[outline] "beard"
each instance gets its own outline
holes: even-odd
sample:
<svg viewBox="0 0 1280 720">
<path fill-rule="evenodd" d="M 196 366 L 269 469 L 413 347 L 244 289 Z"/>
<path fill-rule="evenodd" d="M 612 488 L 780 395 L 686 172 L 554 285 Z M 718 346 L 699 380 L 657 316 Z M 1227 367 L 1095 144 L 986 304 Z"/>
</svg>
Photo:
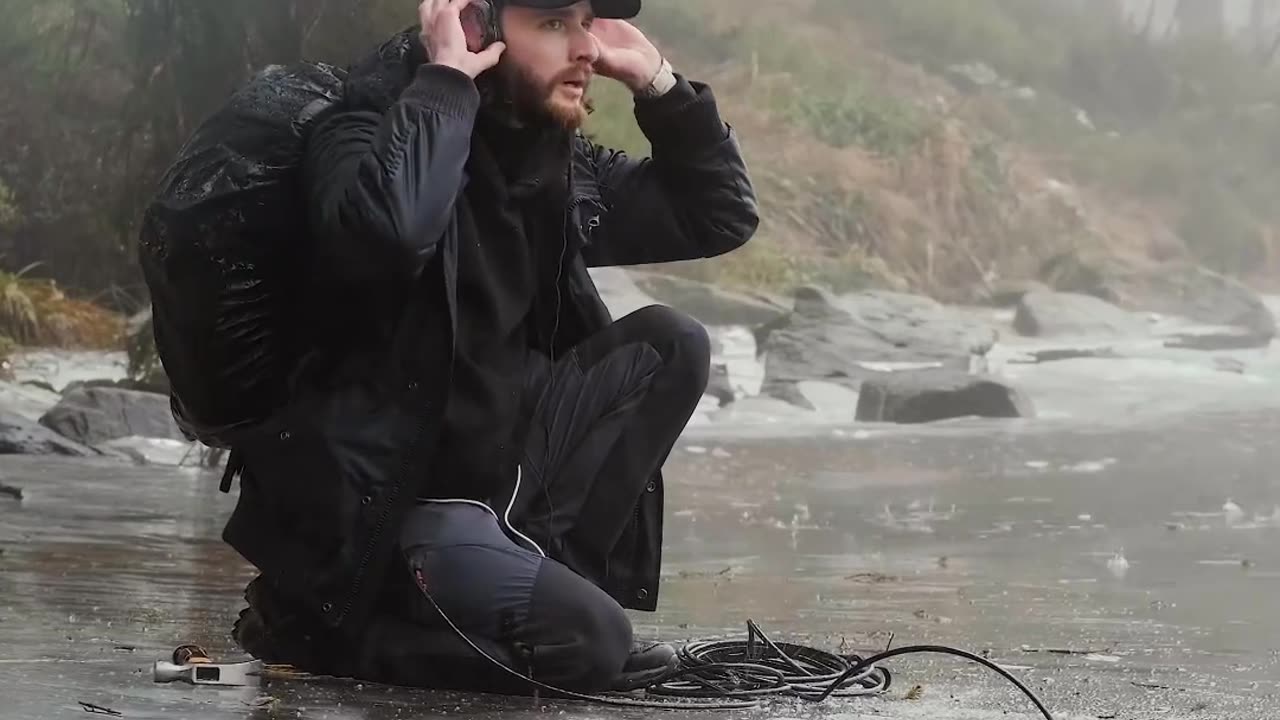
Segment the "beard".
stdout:
<svg viewBox="0 0 1280 720">
<path fill-rule="evenodd" d="M 524 124 L 551 126 L 574 132 L 584 125 L 593 108 L 584 86 L 581 97 L 567 99 L 559 96 L 558 90 L 566 80 L 582 76 L 583 72 L 572 70 L 563 71 L 548 82 L 541 82 L 524 68 L 501 60 L 497 69 L 517 119 Z M 590 75 L 588 71 L 587 76 L 589 82 Z"/>
</svg>

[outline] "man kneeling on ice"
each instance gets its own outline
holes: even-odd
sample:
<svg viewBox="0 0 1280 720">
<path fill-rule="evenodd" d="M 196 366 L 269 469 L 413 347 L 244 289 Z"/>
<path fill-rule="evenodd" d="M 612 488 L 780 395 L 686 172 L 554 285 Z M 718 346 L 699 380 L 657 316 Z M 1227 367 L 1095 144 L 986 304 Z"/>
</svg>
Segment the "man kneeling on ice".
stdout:
<svg viewBox="0 0 1280 720">
<path fill-rule="evenodd" d="M 523 693 L 529 685 L 475 652 L 478 648 L 508 668 L 563 689 L 592 692 L 641 686 L 676 662 L 671 645 L 637 645 L 625 609 L 651 611 L 657 606 L 663 515 L 662 466 L 704 392 L 709 370 L 709 340 L 699 322 L 658 305 L 612 321 L 586 269 L 647 264 L 720 256 L 747 243 L 759 224 L 755 195 L 737 142 L 708 87 L 683 78 L 630 20 L 640 12 L 641 0 L 426 0 L 420 6 L 420 24 L 350 69 L 343 100 L 311 125 L 302 169 L 313 245 L 300 263 L 316 328 L 307 330 L 313 348 L 294 370 L 296 392 L 273 425 L 239 446 L 242 494 L 224 537 L 262 572 L 251 584 L 235 634 L 243 649 L 262 659 L 310 671 L 401 684 Z M 652 146 L 652 157 L 638 160 L 593 144 L 580 131 L 589 111 L 588 90 L 596 75 L 620 82 L 634 93 L 634 116 Z"/>
</svg>

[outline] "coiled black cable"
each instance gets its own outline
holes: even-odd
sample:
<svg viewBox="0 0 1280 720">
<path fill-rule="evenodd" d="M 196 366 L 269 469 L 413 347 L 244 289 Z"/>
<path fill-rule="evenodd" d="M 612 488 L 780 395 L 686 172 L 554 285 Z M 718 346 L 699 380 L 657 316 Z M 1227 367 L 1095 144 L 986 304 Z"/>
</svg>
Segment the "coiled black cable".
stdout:
<svg viewBox="0 0 1280 720">
<path fill-rule="evenodd" d="M 752 619 L 747 621 L 748 637 L 746 641 L 708 641 L 688 644 L 679 651 L 680 663 L 676 670 L 656 679 L 641 691 L 643 695 L 590 695 L 564 690 L 538 681 L 504 665 L 479 647 L 448 617 L 424 587 L 424 595 L 451 628 L 472 650 L 509 674 L 557 697 L 613 706 L 674 710 L 718 710 L 752 708 L 767 699 L 792 697 L 819 704 L 835 697 L 860 697 L 884 694 L 890 687 L 891 675 L 877 664 L 886 659 L 907 654 L 940 653 L 970 659 L 999 673 L 1027 696 L 1047 720 L 1055 718 L 1032 691 L 1002 667 L 973 653 L 943 646 L 913 646 L 889 650 L 863 659 L 855 655 L 839 655 L 800 645 L 772 642 Z"/>
<path fill-rule="evenodd" d="M 681 668 L 646 688 L 646 694 L 690 699 L 762 699 L 768 697 L 789 697 L 820 704 L 834 697 L 860 697 L 880 695 L 888 691 L 891 684 L 891 674 L 877 664 L 892 657 L 925 653 L 946 654 L 971 660 L 993 670 L 1012 683 L 1029 698 L 1046 720 L 1054 720 L 1052 714 L 1037 696 L 1009 672 L 987 659 L 969 652 L 943 646 L 912 646 L 893 649 L 865 658 L 854 655 L 839 655 L 800 645 L 773 642 L 753 621 L 749 620 L 747 641 L 714 641 L 690 643 L 680 651 Z"/>
<path fill-rule="evenodd" d="M 873 664 L 865 665 L 857 672 L 849 672 L 863 661 L 855 655 L 840 655 L 801 645 L 774 642 L 752 621 L 748 621 L 748 637 L 745 642 L 725 640 L 696 642 L 685 646 L 679 651 L 680 669 L 646 689 L 649 695 L 689 698 L 789 696 L 812 700 L 821 697 L 862 697 L 886 693 L 891 685 L 891 677 L 888 671 Z"/>
</svg>

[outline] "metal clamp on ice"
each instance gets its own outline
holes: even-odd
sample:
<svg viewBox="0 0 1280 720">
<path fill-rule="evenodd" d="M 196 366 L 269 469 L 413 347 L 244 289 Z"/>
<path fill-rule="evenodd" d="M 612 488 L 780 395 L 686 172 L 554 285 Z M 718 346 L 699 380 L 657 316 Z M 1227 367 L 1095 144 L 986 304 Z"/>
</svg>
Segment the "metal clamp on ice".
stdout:
<svg viewBox="0 0 1280 720">
<path fill-rule="evenodd" d="M 260 685 L 264 664 L 260 660 L 231 664 L 214 663 L 203 649 L 194 645 L 183 645 L 175 649 L 171 661 L 157 660 L 153 667 L 153 678 L 156 683 L 167 683 L 181 681 L 196 685 L 202 685 L 232 687 Z"/>
</svg>

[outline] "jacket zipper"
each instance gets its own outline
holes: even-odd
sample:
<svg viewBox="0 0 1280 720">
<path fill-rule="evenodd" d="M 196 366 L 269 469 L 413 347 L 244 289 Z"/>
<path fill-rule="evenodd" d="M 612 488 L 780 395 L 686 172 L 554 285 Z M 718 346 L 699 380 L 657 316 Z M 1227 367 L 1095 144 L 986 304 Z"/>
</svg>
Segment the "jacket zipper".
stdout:
<svg viewBox="0 0 1280 720">
<path fill-rule="evenodd" d="M 415 414 L 416 424 L 411 443 L 406 451 L 401 468 L 400 481 L 394 485 L 387 498 L 385 506 L 379 517 L 358 567 L 352 587 L 347 595 L 345 603 L 335 622 L 340 624 L 349 612 L 360 592 L 374 550 L 392 511 L 396 507 L 402 488 L 409 480 L 411 471 L 426 430 L 425 406 L 419 406 L 419 412 Z"/>
<path fill-rule="evenodd" d="M 586 196 L 579 194 L 572 198 L 565 213 L 561 236 L 562 242 L 558 259 L 556 275 L 553 283 L 556 299 L 553 315 L 553 327 L 549 341 L 549 347 L 550 359 L 554 365 L 555 359 L 555 346 L 558 333 L 562 301 L 560 286 L 569 243 L 569 229 L 572 225 L 577 232 L 581 233 L 582 228 L 574 221 L 577 208 L 587 200 Z"/>
<path fill-rule="evenodd" d="M 414 435 L 414 439 L 406 454 L 402 470 L 401 482 L 396 484 L 389 495 L 384 509 L 375 525 L 374 530 L 357 570 L 355 581 L 344 606 L 335 621 L 340 624 L 350 610 L 362 586 L 365 575 L 374 550 L 389 516 L 396 504 L 401 490 L 408 478 L 413 461 L 425 430 L 425 422 L 419 414 Z"/>
<path fill-rule="evenodd" d="M 360 594 L 360 589 L 365 582 L 365 571 L 369 568 L 369 564 L 387 521 L 399 498 L 399 494 L 410 476 L 410 471 L 426 429 L 426 422 L 421 415 L 416 415 L 417 423 L 413 437 L 413 441 L 404 456 L 404 461 L 401 470 L 401 482 L 396 483 L 387 497 L 387 505 L 378 517 L 378 522 L 374 526 L 374 531 L 365 550 L 365 555 L 360 558 L 360 565 L 356 570 L 356 579 L 347 595 L 347 602 L 339 613 L 337 623 L 342 623 L 342 619 L 346 617 L 356 599 Z"/>
</svg>

